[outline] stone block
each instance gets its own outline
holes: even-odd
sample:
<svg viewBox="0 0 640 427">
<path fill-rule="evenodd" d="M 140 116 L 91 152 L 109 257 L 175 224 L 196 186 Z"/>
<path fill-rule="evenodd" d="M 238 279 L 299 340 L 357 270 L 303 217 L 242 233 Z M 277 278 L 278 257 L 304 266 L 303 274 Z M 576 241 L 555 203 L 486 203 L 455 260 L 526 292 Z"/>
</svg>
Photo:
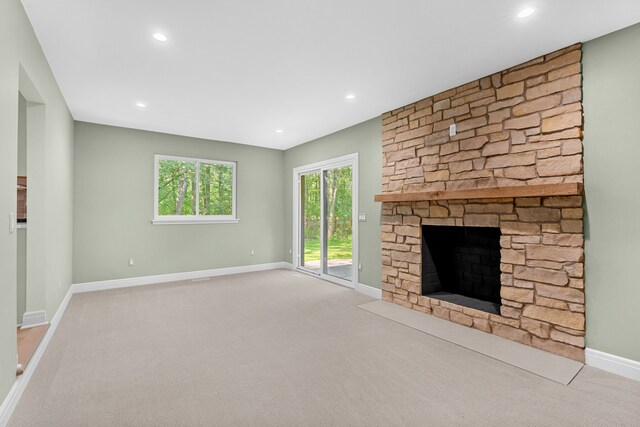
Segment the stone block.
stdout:
<svg viewBox="0 0 640 427">
<path fill-rule="evenodd" d="M 521 309 L 522 304 L 515 303 L 511 303 L 511 302 L 507 300 L 503 300 L 503 304 L 501 307 L 501 314 L 503 317 L 515 319 L 519 319 L 521 315 Z M 519 307 L 514 307 L 514 305 L 517 306 Z"/>
<path fill-rule="evenodd" d="M 554 196 L 552 197 L 548 197 L 544 198 L 543 203 L 544 206 L 553 207 L 563 207 L 561 208 L 570 207 L 582 207 L 582 196 Z"/>
<path fill-rule="evenodd" d="M 551 329 L 550 325 L 536 320 L 530 319 L 526 317 L 521 317 L 521 328 L 540 338 L 549 338 Z"/>
<path fill-rule="evenodd" d="M 521 81 L 516 83 L 510 84 L 497 89 L 496 94 L 498 100 L 502 100 L 515 97 L 524 93 L 524 83 L 525 82 Z"/>
<path fill-rule="evenodd" d="M 525 265 L 525 253 L 523 250 L 505 249 L 501 249 L 501 262 L 510 264 L 521 265 Z"/>
<path fill-rule="evenodd" d="M 518 130 L 530 128 L 534 128 L 540 126 L 541 122 L 540 115 L 536 113 L 525 116 L 512 118 L 504 122 L 504 128 L 507 129 L 518 129 Z"/>
<path fill-rule="evenodd" d="M 450 174 L 449 170 L 438 170 L 440 171 L 428 172 L 424 174 L 426 182 L 442 181 L 445 181 L 449 179 L 449 174 Z"/>
<path fill-rule="evenodd" d="M 584 292 L 581 290 L 568 287 L 564 287 L 542 284 L 537 284 L 535 288 L 538 295 L 545 297 L 551 298 L 568 302 L 579 303 L 584 303 Z"/>
<path fill-rule="evenodd" d="M 483 147 L 490 139 L 486 136 L 479 136 L 477 137 L 469 138 L 459 141 L 459 146 L 460 150 L 477 150 Z"/>
<path fill-rule="evenodd" d="M 442 206 L 435 205 L 430 207 L 430 217 L 435 218 L 445 218 L 449 216 L 449 212 L 447 208 L 443 206 Z"/>
<path fill-rule="evenodd" d="M 443 308 L 439 306 L 432 306 L 432 312 L 434 316 L 447 320 L 451 320 L 449 316 L 450 312 L 448 309 Z"/>
<path fill-rule="evenodd" d="M 516 206 L 523 207 L 536 207 L 541 205 L 541 198 L 537 197 L 538 198 L 516 198 L 515 201 Z"/>
<path fill-rule="evenodd" d="M 582 233 L 583 231 L 583 221 L 581 220 L 576 219 L 566 220 L 563 219 L 561 222 L 561 230 L 566 233 Z"/>
<path fill-rule="evenodd" d="M 447 109 L 451 107 L 451 100 L 449 99 L 443 99 L 433 104 L 433 111 L 436 112 L 438 111 Z"/>
<path fill-rule="evenodd" d="M 491 327 L 489 321 L 490 320 L 485 319 L 475 318 L 474 317 L 472 327 L 481 331 L 491 333 Z"/>
<path fill-rule="evenodd" d="M 584 239 L 582 234 L 548 234 L 543 234 L 542 243 L 546 245 L 553 245 L 575 247 L 582 247 L 584 244 Z"/>
<path fill-rule="evenodd" d="M 561 213 L 560 209 L 541 207 L 532 207 L 528 208 L 522 207 L 517 207 L 516 212 L 518 216 L 521 221 L 530 222 L 555 222 L 560 221 L 561 217 Z"/>
<path fill-rule="evenodd" d="M 513 212 L 513 204 L 509 203 L 470 203 L 465 206 L 465 213 L 484 213 L 507 214 Z"/>
<path fill-rule="evenodd" d="M 502 286 L 500 294 L 501 298 L 513 301 L 524 303 L 533 303 L 534 299 L 534 293 L 532 290 L 520 288 L 512 287 L 508 287 Z"/>
<path fill-rule="evenodd" d="M 535 152 L 524 152 L 526 153 L 510 154 L 491 157 L 487 158 L 486 168 L 490 169 L 499 168 L 503 168 L 515 166 L 523 166 L 532 165 L 536 163 L 536 156 Z"/>
<path fill-rule="evenodd" d="M 421 236 L 420 227 L 414 226 L 396 226 L 394 230 L 396 234 L 397 234 L 401 236 L 408 236 L 415 237 L 417 238 Z"/>
<path fill-rule="evenodd" d="M 550 176 L 558 176 L 578 174 L 582 172 L 582 155 L 574 155 L 572 156 L 560 156 L 539 160 L 537 164 L 537 169 L 538 173 L 541 177 Z"/>
<path fill-rule="evenodd" d="M 584 337 L 582 336 L 577 336 L 561 332 L 555 329 L 551 329 L 550 336 L 552 340 L 572 345 L 577 347 L 584 348 L 585 344 Z"/>
<path fill-rule="evenodd" d="M 472 317 L 461 312 L 455 311 L 451 311 L 450 314 L 450 320 L 456 323 L 469 327 L 473 325 L 473 319 Z"/>
<path fill-rule="evenodd" d="M 406 263 L 416 263 L 416 264 L 421 262 L 421 254 L 412 252 L 391 251 L 390 254 L 392 261 L 398 261 Z M 395 264 L 398 265 L 403 265 L 401 264 Z"/>
<path fill-rule="evenodd" d="M 486 157 L 491 156 L 502 154 L 508 154 L 510 145 L 508 140 L 492 143 L 485 145 L 482 151 L 482 156 Z"/>
<path fill-rule="evenodd" d="M 503 221 L 500 226 L 502 233 L 506 235 L 535 235 L 540 234 L 540 225 L 532 223 L 512 222 L 507 221 Z"/>
<path fill-rule="evenodd" d="M 499 110 L 489 113 L 489 119 L 488 123 L 491 124 L 495 124 L 502 123 L 506 120 L 511 117 L 511 110 L 508 108 L 504 108 L 506 109 Z"/>
<path fill-rule="evenodd" d="M 404 149 L 400 150 L 397 150 L 392 152 L 387 155 L 387 160 L 389 163 L 398 161 L 415 157 L 415 149 L 416 148 L 413 147 Z"/>
<path fill-rule="evenodd" d="M 537 172 L 535 166 L 515 166 L 517 167 L 512 167 L 504 169 L 504 176 L 507 178 L 525 180 L 537 178 Z"/>
<path fill-rule="evenodd" d="M 452 174 L 473 170 L 473 162 L 470 160 L 464 160 L 466 161 L 454 162 L 449 164 L 449 169 Z"/>
<path fill-rule="evenodd" d="M 564 310 L 568 310 L 568 305 L 566 302 L 553 299 L 536 295 L 535 301 L 536 305 L 541 306 L 557 309 Z"/>
<path fill-rule="evenodd" d="M 576 111 L 542 119 L 541 129 L 543 133 L 548 133 L 555 132 L 575 127 L 579 127 L 582 126 L 582 111 Z"/>
<path fill-rule="evenodd" d="M 469 106 L 468 104 L 464 104 L 457 107 L 446 110 L 443 111 L 443 118 L 446 119 L 463 115 L 468 114 L 470 111 Z"/>
<path fill-rule="evenodd" d="M 583 278 L 584 274 L 584 264 L 582 263 L 573 263 L 575 264 L 571 264 L 564 266 L 564 269 L 568 274 L 571 278 Z"/>
<path fill-rule="evenodd" d="M 584 252 L 582 248 L 565 247 L 561 247 L 541 245 L 526 245 L 526 253 L 527 259 L 549 260 L 559 262 L 583 262 Z"/>
<path fill-rule="evenodd" d="M 477 117 L 470 119 L 461 121 L 456 124 L 456 128 L 457 132 L 464 132 L 472 129 L 476 129 L 483 126 L 487 125 L 487 118 L 483 116 Z"/>
<path fill-rule="evenodd" d="M 454 162 L 478 158 L 482 155 L 479 150 L 468 150 L 441 157 L 441 161 L 444 163 Z"/>
<path fill-rule="evenodd" d="M 384 224 L 397 225 L 401 225 L 402 223 L 402 216 L 398 215 L 383 215 L 382 218 L 382 223 Z"/>
<path fill-rule="evenodd" d="M 524 102 L 513 107 L 512 114 L 517 117 L 523 116 L 537 112 L 550 109 L 561 104 L 562 98 L 561 94 L 555 94 L 530 101 Z"/>
<path fill-rule="evenodd" d="M 584 330 L 585 319 L 583 313 L 575 313 L 564 310 L 560 310 L 551 308 L 532 305 L 527 305 L 523 311 L 523 316 L 557 325 L 579 330 Z"/>
<path fill-rule="evenodd" d="M 440 154 L 444 156 L 445 155 L 447 155 L 455 153 L 460 151 L 460 142 L 458 141 L 454 141 L 444 144 L 443 143 L 440 147 Z M 438 158 L 438 163 L 439 161 L 439 156 Z"/>
<path fill-rule="evenodd" d="M 531 100 L 552 94 L 562 92 L 574 88 L 580 88 L 582 77 L 581 75 L 574 75 L 565 78 L 556 80 L 533 87 L 527 90 L 525 94 L 527 100 Z"/>
<path fill-rule="evenodd" d="M 568 284 L 569 280 L 567 273 L 564 271 L 551 270 L 539 268 L 516 266 L 514 270 L 514 276 L 516 279 L 534 282 L 551 284 L 557 286 L 564 286 Z"/>
<path fill-rule="evenodd" d="M 498 227 L 500 222 L 498 215 L 490 214 L 465 214 L 464 219 L 464 226 L 489 227 Z"/>
</svg>

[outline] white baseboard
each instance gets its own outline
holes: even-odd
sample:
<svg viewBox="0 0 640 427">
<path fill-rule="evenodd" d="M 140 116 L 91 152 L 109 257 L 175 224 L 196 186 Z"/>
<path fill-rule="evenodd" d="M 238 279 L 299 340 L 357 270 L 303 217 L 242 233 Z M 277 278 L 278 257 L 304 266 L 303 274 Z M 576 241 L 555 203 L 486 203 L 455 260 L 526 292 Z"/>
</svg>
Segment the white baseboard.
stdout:
<svg viewBox="0 0 640 427">
<path fill-rule="evenodd" d="M 585 362 L 586 364 L 603 370 L 609 372 L 629 378 L 636 381 L 640 381 L 640 362 L 589 348 L 585 348 Z"/>
<path fill-rule="evenodd" d="M 366 295 L 379 300 L 382 298 L 382 290 L 371 286 L 360 283 L 355 284 L 355 291 Z"/>
<path fill-rule="evenodd" d="M 168 274 L 138 277 L 119 279 L 100 281 L 80 283 L 72 285 L 73 293 L 77 293 L 120 288 L 155 284 L 178 281 L 198 279 L 235 274 L 278 269 L 292 269 L 291 264 L 284 262 L 269 263 L 215 269 Z"/>
<path fill-rule="evenodd" d="M 52 319 L 49 327 L 42 339 L 31 359 L 27 365 L 22 375 L 16 379 L 16 381 L 0 407 L 0 427 L 5 427 L 8 423 L 11 416 L 30 379 L 37 367 L 69 303 L 73 294 L 73 287 L 70 287 Z M 30 327 L 38 326 L 34 324 Z"/>
<path fill-rule="evenodd" d="M 26 329 L 47 324 L 46 319 L 46 311 L 40 310 L 41 311 L 25 312 L 23 315 L 21 329 Z"/>
</svg>

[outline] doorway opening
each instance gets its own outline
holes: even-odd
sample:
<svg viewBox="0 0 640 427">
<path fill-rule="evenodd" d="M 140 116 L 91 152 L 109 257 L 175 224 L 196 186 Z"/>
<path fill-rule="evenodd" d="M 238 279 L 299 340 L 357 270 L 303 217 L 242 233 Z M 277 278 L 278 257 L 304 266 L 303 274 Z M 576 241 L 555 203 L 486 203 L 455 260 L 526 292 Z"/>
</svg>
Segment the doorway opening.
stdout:
<svg viewBox="0 0 640 427">
<path fill-rule="evenodd" d="M 296 269 L 342 285 L 354 287 L 358 280 L 357 243 L 357 153 L 339 158 L 300 167 L 294 169 L 294 262 Z"/>
</svg>

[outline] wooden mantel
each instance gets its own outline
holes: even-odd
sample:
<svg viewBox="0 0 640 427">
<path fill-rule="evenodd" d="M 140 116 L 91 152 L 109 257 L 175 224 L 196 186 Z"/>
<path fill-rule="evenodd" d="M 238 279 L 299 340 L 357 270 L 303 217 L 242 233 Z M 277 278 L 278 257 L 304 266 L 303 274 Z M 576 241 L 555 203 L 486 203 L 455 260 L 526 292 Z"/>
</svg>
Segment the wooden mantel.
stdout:
<svg viewBox="0 0 640 427">
<path fill-rule="evenodd" d="M 555 184 L 546 184 L 482 188 L 455 190 L 448 190 L 423 192 L 388 193 L 375 195 L 374 202 L 411 202 L 416 201 L 439 200 L 483 199 L 488 198 L 509 198 L 532 197 L 565 196 L 581 195 L 583 192 L 583 183 L 559 183 Z"/>
</svg>

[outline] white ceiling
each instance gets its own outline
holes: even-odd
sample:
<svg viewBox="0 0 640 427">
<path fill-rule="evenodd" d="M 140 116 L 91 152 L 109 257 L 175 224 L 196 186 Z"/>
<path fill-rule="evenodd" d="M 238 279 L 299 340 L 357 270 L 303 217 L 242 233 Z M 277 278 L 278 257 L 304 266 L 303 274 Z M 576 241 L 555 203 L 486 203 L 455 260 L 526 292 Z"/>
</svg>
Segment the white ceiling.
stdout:
<svg viewBox="0 0 640 427">
<path fill-rule="evenodd" d="M 577 42 L 586 41 L 640 21 L 640 0 L 623 0 L 243 0 L 22 0 L 73 116 L 77 120 L 282 149 L 286 149 L 369 119 L 379 114 Z M 534 6 L 537 12 L 526 20 L 515 17 L 526 6 Z M 164 44 L 152 39 L 153 32 L 164 32 L 170 39 Z M 143 110 L 134 106 L 139 100 L 149 105 Z M 350 102 L 344 97 L 352 92 L 357 98 Z"/>
</svg>

